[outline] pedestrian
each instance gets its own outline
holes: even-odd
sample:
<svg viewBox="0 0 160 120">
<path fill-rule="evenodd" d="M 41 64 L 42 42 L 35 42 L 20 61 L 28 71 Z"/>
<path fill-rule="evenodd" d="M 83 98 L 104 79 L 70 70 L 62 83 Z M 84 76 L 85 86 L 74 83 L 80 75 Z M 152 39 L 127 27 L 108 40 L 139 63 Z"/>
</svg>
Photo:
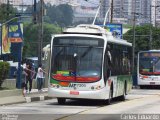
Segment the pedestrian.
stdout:
<svg viewBox="0 0 160 120">
<path fill-rule="evenodd" d="M 22 84 L 21 85 L 22 91 L 22 95 L 25 96 L 26 91 L 25 93 L 26 83 L 26 78 L 28 75 L 25 71 L 22 65 L 21 64 L 22 75 L 21 73 L 21 78 Z"/>
<path fill-rule="evenodd" d="M 27 63 L 25 69 L 26 74 L 27 72 L 26 81 L 26 90 L 27 94 L 28 92 L 30 93 L 32 89 L 32 83 L 33 75 L 32 74 L 36 72 L 32 71 L 32 67 L 31 64 Z M 29 84 L 29 92 L 28 90 L 28 82 Z"/>
<path fill-rule="evenodd" d="M 42 90 L 43 82 L 44 77 L 44 73 L 46 73 L 42 68 L 42 64 L 39 64 L 39 65 L 36 78 L 37 78 L 37 87 L 39 92 L 43 91 Z"/>
</svg>

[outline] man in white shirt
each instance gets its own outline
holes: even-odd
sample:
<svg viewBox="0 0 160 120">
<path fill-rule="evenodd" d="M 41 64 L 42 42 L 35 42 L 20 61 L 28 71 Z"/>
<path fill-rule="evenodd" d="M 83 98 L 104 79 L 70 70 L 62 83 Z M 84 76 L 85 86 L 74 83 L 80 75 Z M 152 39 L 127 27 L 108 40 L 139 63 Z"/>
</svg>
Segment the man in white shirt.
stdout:
<svg viewBox="0 0 160 120">
<path fill-rule="evenodd" d="M 44 76 L 45 71 L 42 69 L 42 65 L 40 64 L 38 68 L 37 75 L 37 87 L 39 92 L 42 91 L 43 82 Z"/>
</svg>

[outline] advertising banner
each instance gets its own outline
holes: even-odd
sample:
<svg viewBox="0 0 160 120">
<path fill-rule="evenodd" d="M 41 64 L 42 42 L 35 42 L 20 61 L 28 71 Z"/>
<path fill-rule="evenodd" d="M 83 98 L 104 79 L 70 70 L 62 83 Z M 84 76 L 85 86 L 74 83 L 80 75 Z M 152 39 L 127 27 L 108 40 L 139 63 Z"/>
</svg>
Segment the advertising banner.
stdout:
<svg viewBox="0 0 160 120">
<path fill-rule="evenodd" d="M 3 26 L 2 24 L 2 54 L 6 54 L 12 52 L 10 50 L 11 44 L 9 39 L 8 38 L 8 27 L 5 23 Z"/>
<path fill-rule="evenodd" d="M 9 24 L 9 32 L 8 36 L 12 44 L 13 43 L 18 43 L 24 41 L 22 40 L 23 38 L 23 24 L 21 23 L 11 23 L 13 24 Z"/>
<path fill-rule="evenodd" d="M 110 32 L 112 32 L 112 34 L 114 37 L 122 39 L 123 34 L 122 25 L 123 24 L 119 24 L 110 23 L 106 24 L 105 29 Z"/>
</svg>

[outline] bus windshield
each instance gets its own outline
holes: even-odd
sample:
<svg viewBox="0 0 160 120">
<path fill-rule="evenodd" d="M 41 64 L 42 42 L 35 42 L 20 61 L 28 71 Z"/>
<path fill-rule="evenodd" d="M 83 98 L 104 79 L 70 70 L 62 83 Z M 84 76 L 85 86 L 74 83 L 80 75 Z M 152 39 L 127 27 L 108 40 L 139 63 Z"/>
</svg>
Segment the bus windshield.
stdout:
<svg viewBox="0 0 160 120">
<path fill-rule="evenodd" d="M 53 50 L 52 48 L 53 54 L 52 52 L 51 70 L 52 78 L 57 80 L 66 81 L 86 82 L 91 82 L 95 81 L 100 80 L 101 76 L 102 64 L 103 48 L 104 42 L 102 39 L 93 38 L 77 37 L 65 37 L 61 38 L 55 38 L 53 41 Z"/>
<path fill-rule="evenodd" d="M 139 64 L 139 68 L 140 74 L 145 75 L 160 75 L 160 53 L 156 52 L 152 53 L 154 52 L 146 52 L 144 53 L 140 53 Z"/>
</svg>

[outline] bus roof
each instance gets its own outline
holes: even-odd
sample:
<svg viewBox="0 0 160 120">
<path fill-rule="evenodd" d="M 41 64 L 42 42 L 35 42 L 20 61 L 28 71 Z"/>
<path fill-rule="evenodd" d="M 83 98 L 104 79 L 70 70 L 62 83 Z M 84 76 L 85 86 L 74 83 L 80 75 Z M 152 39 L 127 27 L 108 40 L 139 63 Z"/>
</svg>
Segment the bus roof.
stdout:
<svg viewBox="0 0 160 120">
<path fill-rule="evenodd" d="M 34 60 L 36 60 L 34 61 L 38 60 L 38 57 L 28 57 L 25 59 Z"/>
<path fill-rule="evenodd" d="M 61 34 L 57 35 L 53 35 L 56 37 L 65 36 L 79 36 L 77 35 L 81 36 L 86 35 L 89 37 L 93 37 L 94 34 L 94 37 L 104 37 L 104 35 L 107 39 L 107 41 L 119 44 L 124 44 L 128 46 L 132 46 L 133 45 L 125 40 L 117 38 L 114 37 L 111 32 L 107 32 L 106 29 L 103 28 L 97 25 L 84 24 L 80 24 L 82 25 L 78 25 L 77 27 L 70 28 L 66 28 L 63 32 L 63 34 L 59 35 Z"/>
<path fill-rule="evenodd" d="M 65 34 L 87 34 L 98 35 L 102 36 L 101 35 L 106 33 L 106 30 L 101 27 L 96 25 L 82 24 L 80 25 L 79 25 L 76 27 L 71 28 L 67 28 L 62 32 Z"/>
</svg>

